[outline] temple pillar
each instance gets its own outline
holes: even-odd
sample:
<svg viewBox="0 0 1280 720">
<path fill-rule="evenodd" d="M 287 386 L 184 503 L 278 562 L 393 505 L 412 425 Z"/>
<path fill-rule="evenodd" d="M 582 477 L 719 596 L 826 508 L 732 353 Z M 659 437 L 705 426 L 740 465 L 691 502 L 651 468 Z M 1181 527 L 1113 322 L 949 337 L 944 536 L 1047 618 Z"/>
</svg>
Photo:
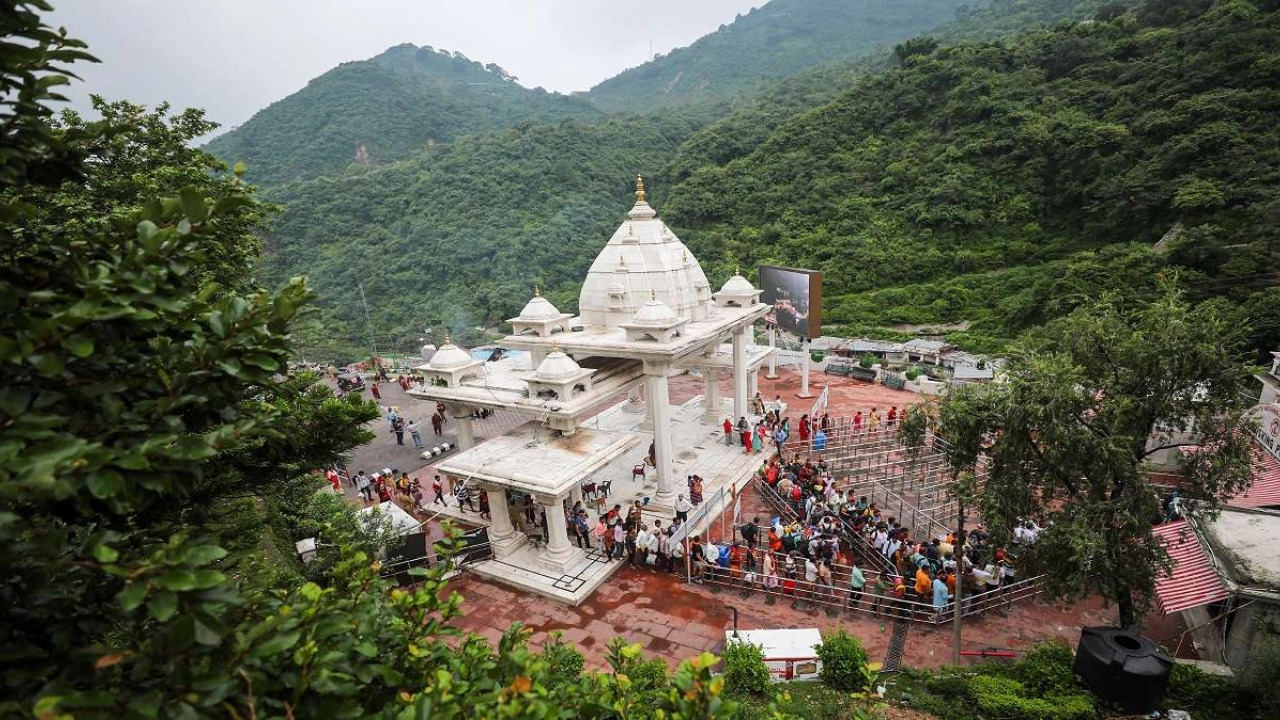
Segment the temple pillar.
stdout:
<svg viewBox="0 0 1280 720">
<path fill-rule="evenodd" d="M 753 398 L 755 395 L 759 393 L 759 368 L 748 371 L 748 395 Z"/>
<path fill-rule="evenodd" d="M 767 327 L 768 333 L 768 341 L 770 349 L 774 351 L 770 353 L 768 371 L 765 377 L 768 379 L 777 379 L 776 364 L 776 343 L 777 331 L 774 326 L 770 325 Z"/>
<path fill-rule="evenodd" d="M 511 519 L 506 490 L 502 487 L 492 486 L 481 486 L 487 496 L 491 515 L 491 523 L 488 533 L 491 547 L 495 557 L 500 558 L 510 555 L 524 540 L 524 536 L 516 531 Z"/>
<path fill-rule="evenodd" d="M 750 415 L 748 400 L 747 364 L 745 342 L 745 328 L 739 328 L 732 333 L 732 366 L 734 397 L 733 413 L 735 417 Z"/>
<path fill-rule="evenodd" d="M 645 404 L 644 388 L 643 384 L 638 384 L 627 391 L 627 402 L 623 407 L 623 412 L 636 413 L 641 413 L 646 411 Z"/>
<path fill-rule="evenodd" d="M 651 387 L 649 383 L 643 383 L 638 389 L 643 402 L 644 417 L 639 426 L 639 430 L 646 432 L 652 432 L 654 426 L 653 407 L 655 406 L 650 393 Z"/>
<path fill-rule="evenodd" d="M 564 510 L 561 500 L 557 498 L 539 498 L 546 515 L 547 529 L 546 548 L 541 559 L 543 564 L 550 569 L 557 572 L 564 573 L 568 562 L 574 557 L 573 547 L 569 539 Z"/>
<path fill-rule="evenodd" d="M 454 422 L 457 450 L 466 450 L 474 446 L 474 434 L 470 407 L 461 405 L 449 405 L 448 410 Z"/>
<path fill-rule="evenodd" d="M 723 421 L 725 415 L 719 389 L 719 382 L 720 370 L 716 368 L 707 368 L 703 370 L 704 390 L 704 412 L 702 416 L 703 421 L 717 424 Z"/>
<path fill-rule="evenodd" d="M 668 367 L 666 362 L 646 363 L 644 369 L 648 394 L 649 416 L 653 422 L 653 429 L 657 483 L 654 501 L 662 505 L 673 505 L 676 494 L 672 463 L 674 452 L 671 423 L 672 414 L 669 402 Z"/>
</svg>

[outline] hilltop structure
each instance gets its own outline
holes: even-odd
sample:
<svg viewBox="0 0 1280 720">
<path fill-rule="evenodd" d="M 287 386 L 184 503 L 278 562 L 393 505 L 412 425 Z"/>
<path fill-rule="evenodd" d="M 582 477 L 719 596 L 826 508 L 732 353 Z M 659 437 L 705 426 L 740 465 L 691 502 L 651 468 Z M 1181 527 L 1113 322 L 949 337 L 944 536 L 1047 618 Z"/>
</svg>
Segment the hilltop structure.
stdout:
<svg viewBox="0 0 1280 720">
<path fill-rule="evenodd" d="M 529 495 L 542 505 L 546 516 L 545 548 L 536 548 L 535 559 L 540 570 L 567 577 L 587 553 L 570 544 L 564 509 L 582 498 L 582 485 L 614 481 L 621 467 L 644 478 L 643 498 L 649 511 L 670 519 L 677 495 L 684 490 L 684 478 L 674 472 L 677 453 L 698 455 L 698 450 L 684 445 L 688 436 L 669 399 L 669 376 L 689 371 L 700 373 L 706 383 L 700 411 L 693 419 L 717 431 L 725 417 L 749 415 L 748 404 L 762 366 L 774 350 L 754 344 L 752 327 L 769 309 L 759 301 L 760 291 L 738 273 L 714 293 L 699 263 L 647 202 L 642 179 L 637 177 L 635 204 L 596 258 L 583 282 L 577 318 L 558 309 L 536 290 L 520 314 L 510 320 L 513 332 L 498 344 L 512 353 L 498 362 L 484 363 L 448 342 L 424 365 L 414 370 L 429 382 L 410 394 L 445 404 L 454 421 L 460 452 L 436 465 L 456 482 L 473 483 L 487 493 L 491 512 L 490 542 L 496 559 L 509 558 L 526 546 L 529 533 L 520 531 L 512 518 L 511 499 Z M 477 446 L 471 428 L 471 412 L 485 408 L 527 415 L 530 422 Z M 719 377 L 727 371 L 733 379 L 732 407 L 727 409 L 718 389 Z M 634 447 L 639 452 L 620 464 L 615 463 Z M 627 400 L 611 405 L 607 401 L 625 395 Z M 691 430 L 700 438 L 709 429 Z"/>
</svg>

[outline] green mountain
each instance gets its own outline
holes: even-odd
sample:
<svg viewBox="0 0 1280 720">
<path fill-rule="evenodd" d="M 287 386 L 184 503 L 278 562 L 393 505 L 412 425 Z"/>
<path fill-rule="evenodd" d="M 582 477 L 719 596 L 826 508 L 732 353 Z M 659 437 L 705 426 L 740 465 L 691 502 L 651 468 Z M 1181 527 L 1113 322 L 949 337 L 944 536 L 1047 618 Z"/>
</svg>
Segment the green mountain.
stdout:
<svg viewBox="0 0 1280 720">
<path fill-rule="evenodd" d="M 259 280 L 274 287 L 296 274 L 307 274 L 326 311 L 324 328 L 306 343 L 312 352 L 348 353 L 352 347 L 368 347 L 359 287 L 363 284 L 381 348 L 412 351 L 425 326 L 449 326 L 455 333 L 513 317 L 530 297 L 535 283 L 562 309 L 576 309 L 578 284 L 603 243 L 628 211 L 636 173 L 650 174 L 673 156 L 680 142 L 697 128 L 674 112 L 662 118 L 620 118 L 594 124 L 573 121 L 473 135 L 425 151 L 408 161 L 354 175 L 319 179 L 270 189 L 265 198 L 284 207 L 266 238 Z"/>
<path fill-rule="evenodd" d="M 1084 298 L 1116 290 L 1139 300 L 1164 276 L 1179 278 L 1200 296 L 1225 295 L 1249 308 L 1280 307 L 1275 289 L 1254 293 L 1259 285 L 1274 285 L 1280 211 L 1274 189 L 1280 185 L 1280 17 L 1275 0 L 1149 0 L 1130 12 L 1105 7 L 1097 18 L 1030 33 L 1008 43 L 966 43 L 938 48 L 925 42 L 902 48 L 896 69 L 867 77 L 836 101 L 787 119 L 747 156 L 698 168 L 672 190 L 666 216 L 703 261 L 770 262 L 824 269 L 827 321 L 857 325 L 973 323 L 967 341 L 1009 337 L 1073 308 Z"/>
<path fill-rule="evenodd" d="M 763 90 L 737 104 L 733 111 L 701 130 L 683 146 L 668 172 L 672 179 L 682 180 L 695 170 L 706 165 L 721 165 L 748 154 L 764 142 L 779 125 L 797 113 L 829 103 L 845 93 L 862 77 L 887 70 L 898 64 L 894 46 L 880 45 L 861 57 L 819 65 L 784 80 L 773 82 Z M 975 9 L 965 4 L 956 9 L 955 20 L 930 29 L 926 37 L 941 44 L 998 40 L 1039 27 L 1050 27 L 1064 20 L 1092 19 L 1104 6 L 1115 12 L 1134 1 L 1096 0 L 991 0 Z M 903 51 L 912 43 L 904 43 Z"/>
<path fill-rule="evenodd" d="M 773 0 L 685 47 L 626 71 L 593 87 L 587 95 L 593 104 L 605 110 L 647 112 L 654 109 L 708 101 L 729 100 L 763 88 L 771 81 L 792 76 L 818 64 L 862 56 L 882 44 L 900 42 L 952 18 L 958 8 L 968 8 L 967 0 Z"/>
<path fill-rule="evenodd" d="M 209 142 L 204 149 L 230 163 L 244 161 L 249 181 L 269 185 L 341 172 L 352 165 L 382 165 L 402 159 L 434 144 L 448 142 L 466 134 L 531 122 L 557 122 L 563 119 L 596 117 L 600 114 L 585 101 L 519 85 L 514 77 L 495 64 L 483 65 L 456 53 L 405 44 L 393 47 L 372 59 L 346 63 L 312 80 L 305 88 L 263 109 L 244 124 Z"/>
</svg>

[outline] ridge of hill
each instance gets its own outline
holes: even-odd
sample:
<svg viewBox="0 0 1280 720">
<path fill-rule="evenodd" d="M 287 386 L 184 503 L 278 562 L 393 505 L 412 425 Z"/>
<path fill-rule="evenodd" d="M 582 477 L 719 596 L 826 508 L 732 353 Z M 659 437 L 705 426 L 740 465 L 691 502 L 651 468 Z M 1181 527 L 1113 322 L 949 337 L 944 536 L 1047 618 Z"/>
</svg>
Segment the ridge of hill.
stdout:
<svg viewBox="0 0 1280 720">
<path fill-rule="evenodd" d="M 453 140 L 462 135 L 529 122 L 557 122 L 565 119 L 598 117 L 601 113 L 584 100 L 518 85 L 517 79 L 495 64 L 483 65 L 458 53 L 404 44 L 390 48 L 372 59 L 344 63 L 310 81 L 303 89 L 264 108 L 244 124 L 210 141 L 203 149 L 230 163 L 244 161 L 249 181 L 269 186 L 343 171 L 352 165 L 379 165 L 403 159 L 431 145 Z"/>
<path fill-rule="evenodd" d="M 763 88 L 769 81 L 785 78 L 821 63 L 862 56 L 882 44 L 900 42 L 952 18 L 957 10 L 977 3 L 971 0 L 772 0 L 690 44 L 599 83 L 584 95 L 596 106 L 609 111 L 646 112 L 661 108 L 733 99 Z"/>
<path fill-rule="evenodd" d="M 704 127 L 684 144 L 667 173 L 672 180 L 684 180 L 693 170 L 706 165 L 721 165 L 748 154 L 766 140 L 772 131 L 794 114 L 829 103 L 846 92 L 862 77 L 891 69 L 897 62 L 894 45 L 880 45 L 862 57 L 827 63 L 806 70 L 784 80 L 773 82 L 767 88 L 739 102 L 732 111 Z M 1091 19 L 1101 11 L 1106 15 L 1119 13 L 1137 0 L 989 0 L 975 9 L 963 4 L 957 9 L 954 20 L 929 29 L 928 34 L 901 44 L 903 52 L 914 42 L 929 42 L 925 38 L 941 44 L 998 40 L 1034 29 L 1051 27 L 1061 22 Z"/>
<path fill-rule="evenodd" d="M 697 168 L 669 192 L 667 219 L 704 263 L 794 264 L 823 270 L 827 322 L 854 325 L 973 323 L 964 340 L 990 348 L 1078 305 L 1084 298 L 1115 291 L 1140 303 L 1165 278 L 1177 277 L 1198 298 L 1222 296 L 1242 307 L 1241 321 L 1280 325 L 1280 290 L 1273 286 L 1276 250 L 1280 245 L 1280 204 L 1274 197 L 1280 174 L 1280 8 L 1274 0 L 1148 0 L 1129 11 L 1105 7 L 1096 18 L 1023 35 L 1003 43 L 964 43 L 939 48 L 925 41 L 904 47 L 893 70 L 867 77 L 834 102 L 790 117 L 745 157 Z M 1162 251 L 1153 245 L 1175 226 L 1181 231 Z"/>
</svg>

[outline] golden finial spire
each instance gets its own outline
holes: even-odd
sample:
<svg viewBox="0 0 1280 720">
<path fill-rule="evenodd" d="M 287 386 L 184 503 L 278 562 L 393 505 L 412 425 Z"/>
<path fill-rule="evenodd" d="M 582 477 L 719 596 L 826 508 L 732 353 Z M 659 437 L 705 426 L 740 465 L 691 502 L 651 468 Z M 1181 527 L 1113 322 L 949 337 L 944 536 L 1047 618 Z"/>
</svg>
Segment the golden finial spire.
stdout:
<svg viewBox="0 0 1280 720">
<path fill-rule="evenodd" d="M 646 199 L 644 183 L 642 176 L 638 174 L 636 180 L 636 195 L 637 203 L 645 203 Z"/>
<path fill-rule="evenodd" d="M 535 284 L 533 288 L 533 291 L 534 297 L 540 297 L 540 290 L 539 286 Z"/>
<path fill-rule="evenodd" d="M 621 268 L 626 266 L 625 255 L 619 255 L 620 264 Z"/>
<path fill-rule="evenodd" d="M 736 264 L 735 265 L 735 275 L 740 275 L 740 266 Z"/>
<path fill-rule="evenodd" d="M 682 249 L 682 263 L 686 263 L 687 265 L 688 259 L 687 249 Z"/>
<path fill-rule="evenodd" d="M 449 345 L 452 344 L 450 331 L 446 330 L 445 339 L 445 345 Z"/>
<path fill-rule="evenodd" d="M 651 289 L 651 299 L 652 303 L 657 301 L 656 296 L 656 289 Z"/>
<path fill-rule="evenodd" d="M 560 348 L 558 343 L 558 339 L 553 338 L 551 345 L 551 352 L 559 352 Z"/>
</svg>

